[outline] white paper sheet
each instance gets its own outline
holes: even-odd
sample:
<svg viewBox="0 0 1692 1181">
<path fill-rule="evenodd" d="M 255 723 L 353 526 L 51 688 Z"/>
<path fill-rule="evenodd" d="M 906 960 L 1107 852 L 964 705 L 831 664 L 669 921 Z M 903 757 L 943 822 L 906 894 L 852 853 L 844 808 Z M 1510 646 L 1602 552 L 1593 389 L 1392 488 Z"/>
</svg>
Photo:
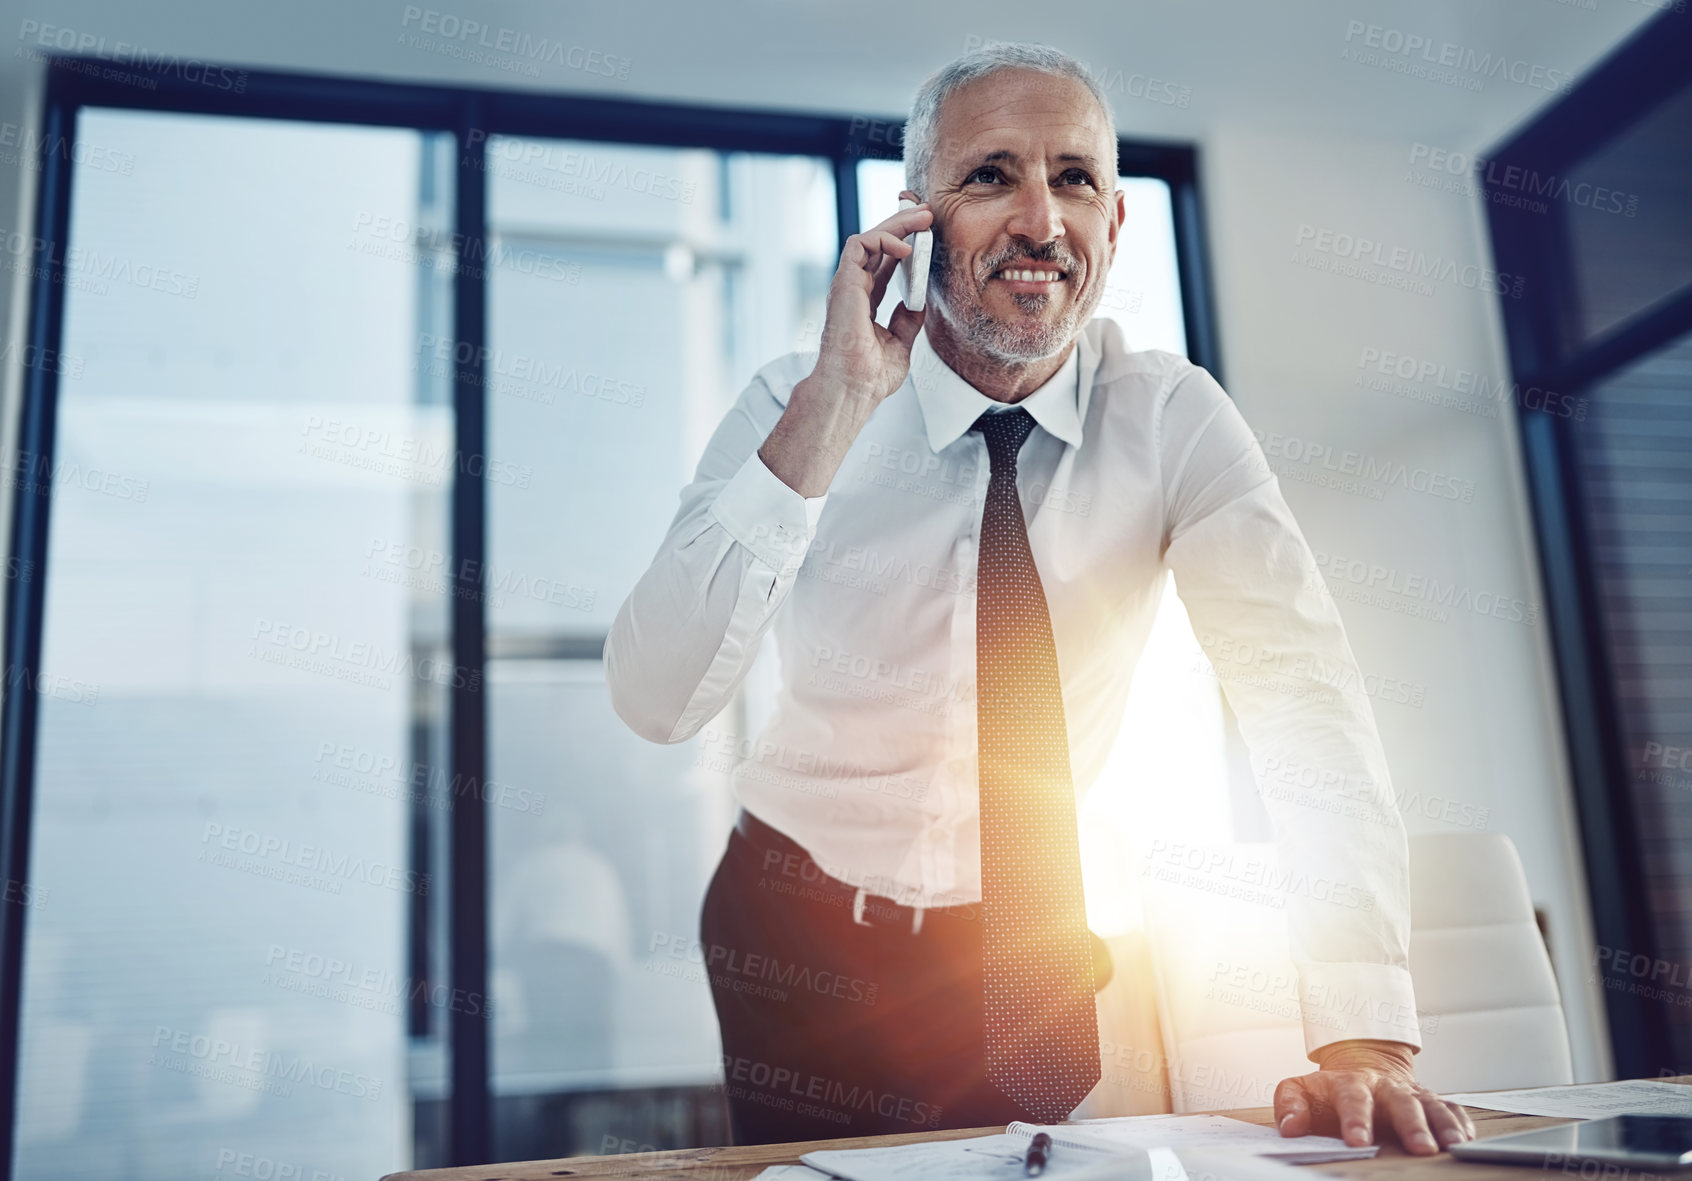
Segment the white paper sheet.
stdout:
<svg viewBox="0 0 1692 1181">
<path fill-rule="evenodd" d="M 848 1181 L 1022 1181 L 1025 1149 L 1035 1131 L 1047 1131 L 1055 1145 L 1042 1181 L 1093 1181 L 1106 1178 L 1136 1181 L 1285 1181 L 1288 1165 L 1368 1158 L 1379 1152 L 1375 1146 L 1353 1148 L 1332 1137 L 1282 1138 L 1276 1130 L 1223 1116 L 1174 1116 L 1163 1115 L 1078 1121 L 1056 1127 L 1012 1123 L 1005 1134 L 881 1148 L 815 1151 L 801 1157 L 806 1164 Z"/>
<path fill-rule="evenodd" d="M 802 1155 L 803 1162 L 849 1181 L 1025 1181 L 1024 1162 L 1028 1139 L 1006 1134 L 960 1140 L 927 1142 L 879 1148 L 816 1151 Z M 1109 1151 L 1059 1144 L 1053 1149 L 1041 1181 L 1153 1181 L 1146 1153 L 1127 1147 Z"/>
<path fill-rule="evenodd" d="M 770 1166 L 755 1176 L 754 1181 L 831 1181 L 831 1175 L 802 1164 L 797 1165 L 782 1165 Z"/>
<path fill-rule="evenodd" d="M 1304 1171 L 1275 1158 L 1236 1150 L 1187 1148 L 1179 1154 L 1185 1181 L 1315 1181 L 1320 1175 Z M 1158 1158 L 1154 1151 L 1152 1158 L 1155 1164 Z"/>
<path fill-rule="evenodd" d="M 1114 1146 L 1145 1148 L 1157 1146 L 1171 1147 L 1179 1153 L 1185 1148 L 1238 1150 L 1273 1158 L 1289 1165 L 1369 1158 L 1378 1154 L 1377 1146 L 1351 1147 L 1338 1138 L 1323 1136 L 1284 1137 L 1275 1129 L 1220 1115 L 1152 1115 L 1076 1121 L 1057 1128 L 1044 1128 L 1055 1136 L 1079 1134 L 1091 1141 Z M 1030 1125 L 1012 1124 L 1008 1130 L 1031 1129 Z"/>
<path fill-rule="evenodd" d="M 1489 1092 L 1447 1094 L 1443 1098 L 1469 1106 L 1526 1115 L 1572 1118 L 1593 1118 L 1621 1114 L 1653 1114 L 1692 1115 L 1692 1086 L 1649 1080 L 1627 1080 L 1618 1082 Z"/>
<path fill-rule="evenodd" d="M 827 1174 L 802 1167 L 792 1174 L 767 1169 L 756 1181 L 809 1181 L 837 1177 L 855 1181 L 1025 1181 L 1021 1163 L 1026 1139 L 1000 1135 L 975 1139 L 862 1150 L 830 1150 L 805 1155 L 831 1168 Z M 1184 1146 L 1178 1154 L 1167 1147 L 1155 1147 L 1142 1152 L 1126 1148 L 1102 1155 L 1062 1144 L 1055 1149 L 1041 1181 L 1300 1181 L 1300 1170 L 1278 1160 L 1241 1150 Z"/>
</svg>

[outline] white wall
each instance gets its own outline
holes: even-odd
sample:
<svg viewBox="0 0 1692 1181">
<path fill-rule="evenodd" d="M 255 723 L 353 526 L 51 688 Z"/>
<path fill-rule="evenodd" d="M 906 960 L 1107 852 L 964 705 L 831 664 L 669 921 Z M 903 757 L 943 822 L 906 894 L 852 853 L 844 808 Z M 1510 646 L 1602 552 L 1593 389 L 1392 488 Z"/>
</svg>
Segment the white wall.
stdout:
<svg viewBox="0 0 1692 1181">
<path fill-rule="evenodd" d="M 1486 236 L 1476 200 L 1405 183 L 1415 141 L 1466 152 L 1485 147 L 1550 97 L 1542 88 L 1491 78 L 1477 90 L 1402 75 L 1344 57 L 1362 46 L 1354 20 L 1575 74 L 1654 13 L 1642 3 L 1523 0 L 1480 6 L 1461 0 L 1310 0 L 1290 10 L 1249 0 L 1100 0 L 1033 17 L 1012 0 L 937 6 L 733 0 L 706 5 L 621 2 L 563 12 L 544 0 L 439 2 L 448 15 L 610 56 L 613 74 L 523 58 L 496 51 L 477 60 L 420 47 L 421 23 L 403 4 L 317 0 L 270 6 L 251 0 L 190 0 L 144 8 L 112 0 L 21 0 L 3 29 L 14 50 L 0 53 L 0 123 L 34 127 L 39 68 L 17 49 L 30 20 L 69 29 L 77 36 L 251 67 L 897 117 L 924 75 L 980 38 L 1039 39 L 1067 48 L 1114 82 L 1113 99 L 1122 134 L 1194 140 L 1201 147 L 1226 382 L 1256 429 L 1473 481 L 1467 504 L 1377 484 L 1380 500 L 1282 479 L 1314 548 L 1495 596 L 1541 603 L 1511 413 L 1488 420 L 1359 388 L 1358 361 L 1367 347 L 1505 378 L 1496 295 L 1436 280 L 1432 296 L 1393 290 L 1290 262 L 1300 226 L 1370 237 L 1393 249 L 1486 264 Z M 1356 602 L 1341 603 L 1363 669 L 1421 688 L 1421 706 L 1382 701 L 1376 712 L 1412 830 L 1454 827 L 1438 809 L 1450 800 L 1457 824 L 1509 833 L 1521 850 L 1536 902 L 1548 911 L 1580 1080 L 1608 1077 L 1600 995 L 1586 978 L 1592 938 L 1580 869 L 1545 629 L 1459 610 L 1443 624 Z M 34 171 L 0 168 L 0 230 L 30 229 Z M 22 327 L 18 259 L 0 285 L 0 321 L 15 340 Z M 0 382 L 7 444 L 16 418 L 16 362 Z M 1144 98 L 1154 78 L 1178 103 Z"/>
<path fill-rule="evenodd" d="M 1527 624 L 1528 607 L 1542 607 L 1510 404 L 1491 419 L 1358 386 L 1366 348 L 1399 354 L 1506 381 L 1497 296 L 1445 280 L 1428 296 L 1321 271 L 1292 261 L 1302 227 L 1370 237 L 1393 249 L 1490 265 L 1480 210 L 1470 200 L 1405 182 L 1412 142 L 1256 129 L 1241 124 L 1218 130 L 1206 143 L 1205 177 L 1228 386 L 1250 424 L 1266 438 L 1287 497 L 1315 551 L 1330 556 L 1326 571 L 1364 674 L 1403 683 L 1376 698 L 1375 712 L 1409 831 L 1496 831 L 1510 835 L 1521 852 L 1536 905 L 1544 909 L 1569 1019 L 1578 1079 L 1606 1078 L 1609 1064 L 1599 988 L 1589 980 L 1593 941 L 1562 745 L 1546 624 Z M 1380 500 L 1302 482 L 1290 474 L 1322 472 L 1345 451 L 1450 476 L 1459 500 L 1408 490 L 1389 480 L 1358 481 Z M 1388 584 L 1371 571 L 1360 584 L 1337 572 L 1358 561 L 1395 570 L 1402 588 L 1412 576 L 1440 580 L 1489 610 L 1498 595 L 1502 617 L 1449 607 L 1444 623 L 1403 613 L 1416 596 L 1386 593 L 1380 606 L 1365 597 Z M 1301 465 L 1293 439 L 1337 454 Z M 1396 387 L 1439 394 L 1430 381 L 1393 381 Z"/>
</svg>

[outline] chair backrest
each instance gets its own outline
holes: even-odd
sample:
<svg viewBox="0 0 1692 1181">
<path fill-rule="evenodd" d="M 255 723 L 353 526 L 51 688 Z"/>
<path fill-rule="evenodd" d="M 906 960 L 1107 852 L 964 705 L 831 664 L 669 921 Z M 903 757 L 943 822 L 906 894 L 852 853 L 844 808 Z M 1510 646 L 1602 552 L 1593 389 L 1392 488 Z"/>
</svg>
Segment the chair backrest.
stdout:
<svg viewBox="0 0 1692 1181">
<path fill-rule="evenodd" d="M 1439 1092 L 1470 1091 L 1573 1083 L 1571 1052 L 1558 988 L 1515 845 L 1503 834 L 1429 834 L 1411 838 L 1412 919 L 1411 966 L 1425 1047 L 1417 1058 L 1418 1079 Z"/>
<path fill-rule="evenodd" d="M 1272 844 L 1232 845 L 1186 858 L 1184 865 L 1148 865 L 1143 900 L 1173 1107 L 1176 1112 L 1268 1105 L 1279 1080 L 1315 1069 L 1306 1056 L 1295 968 L 1290 959 L 1284 913 L 1272 891 L 1242 885 L 1272 880 L 1276 854 Z M 1521 863 L 1512 842 L 1501 834 L 1434 834 L 1411 837 L 1412 923 L 1410 958 L 1424 1048 L 1417 1058 L 1418 1079 L 1441 1092 L 1558 1084 L 1572 1081 L 1572 1064 L 1556 982 L 1535 919 Z"/>
</svg>

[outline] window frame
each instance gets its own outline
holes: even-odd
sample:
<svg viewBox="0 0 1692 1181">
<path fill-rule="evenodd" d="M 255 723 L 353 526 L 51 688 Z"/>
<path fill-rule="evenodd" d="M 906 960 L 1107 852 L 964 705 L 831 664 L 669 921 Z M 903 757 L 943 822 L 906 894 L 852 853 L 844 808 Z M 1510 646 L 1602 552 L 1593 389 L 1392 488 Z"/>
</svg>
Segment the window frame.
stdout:
<svg viewBox="0 0 1692 1181">
<path fill-rule="evenodd" d="M 486 138 L 497 135 L 813 156 L 833 164 L 838 242 L 855 232 L 858 219 L 856 164 L 863 157 L 899 159 L 903 119 L 609 99 L 557 93 L 390 82 L 338 76 L 209 67 L 194 81 L 169 67 L 126 66 L 119 78 L 98 59 L 56 54 L 47 61 L 26 339 L 37 357 L 58 355 L 64 320 L 64 249 L 67 245 L 74 163 L 46 145 L 74 141 L 79 112 L 86 107 L 404 128 L 455 136 L 454 227 L 460 258 L 480 249 L 487 218 Z M 41 659 L 51 481 L 32 481 L 13 492 L 9 555 L 39 576 L 14 581 L 5 599 L 4 644 L 8 675 L 0 692 L 0 878 L 21 888 L 28 880 L 38 713 L 33 686 Z M 1188 356 L 1221 378 L 1196 148 L 1191 144 L 1119 139 L 1119 175 L 1162 178 L 1170 187 Z M 448 965 L 452 987 L 487 994 L 487 821 L 484 809 L 452 808 L 449 841 Z M 480 1016 L 454 1011 L 448 1019 L 447 1165 L 470 1165 L 491 1159 L 492 1123 L 488 1027 Z M 453 567 L 463 584 L 452 597 L 450 628 L 454 663 L 481 675 L 488 659 L 487 619 L 471 572 L 485 568 L 487 488 L 475 480 L 453 482 L 449 520 Z M 471 361 L 454 369 L 455 449 L 475 455 L 485 452 L 487 426 L 480 346 L 486 341 L 486 283 L 479 267 L 456 267 L 451 300 L 454 338 Z M 9 901 L 0 908 L 0 1044 L 13 1048 L 0 1058 L 0 1181 L 9 1179 L 15 1146 L 25 911 Z M 448 771 L 454 782 L 482 782 L 487 770 L 487 715 L 478 674 L 451 688 Z M 25 367 L 17 446 L 19 452 L 52 459 L 59 383 L 50 365 Z M 228 74 L 241 83 L 223 90 L 207 83 Z"/>
<path fill-rule="evenodd" d="M 1592 398 L 1607 377 L 1692 331 L 1692 282 L 1594 336 L 1582 332 L 1565 205 L 1551 201 L 1543 214 L 1515 209 L 1507 181 L 1514 166 L 1524 175 L 1557 176 L 1692 84 L 1692 22 L 1670 8 L 1644 24 L 1575 87 L 1476 164 L 1498 271 L 1525 277 L 1521 299 L 1499 299 L 1514 385 Z M 1529 408 L 1515 397 L 1520 446 L 1534 526 L 1566 748 L 1597 944 L 1658 957 L 1638 854 L 1641 842 L 1628 785 L 1628 758 L 1593 565 L 1585 559 L 1595 547 L 1584 522 L 1582 481 L 1571 419 Z M 1666 1010 L 1617 988 L 1603 990 L 1616 1077 L 1649 1077 L 1674 1068 Z"/>
</svg>

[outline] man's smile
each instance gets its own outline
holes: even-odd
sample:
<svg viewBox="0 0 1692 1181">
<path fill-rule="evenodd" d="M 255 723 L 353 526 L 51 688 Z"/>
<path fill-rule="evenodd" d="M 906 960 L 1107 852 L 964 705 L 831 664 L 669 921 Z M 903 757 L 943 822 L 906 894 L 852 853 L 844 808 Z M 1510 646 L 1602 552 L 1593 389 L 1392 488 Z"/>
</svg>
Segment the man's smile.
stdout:
<svg viewBox="0 0 1692 1181">
<path fill-rule="evenodd" d="M 1013 292 L 1049 292 L 1068 279 L 1069 272 L 1049 263 L 1026 263 L 1008 265 L 994 272 L 990 277 L 991 281 L 1003 283 Z"/>
</svg>

